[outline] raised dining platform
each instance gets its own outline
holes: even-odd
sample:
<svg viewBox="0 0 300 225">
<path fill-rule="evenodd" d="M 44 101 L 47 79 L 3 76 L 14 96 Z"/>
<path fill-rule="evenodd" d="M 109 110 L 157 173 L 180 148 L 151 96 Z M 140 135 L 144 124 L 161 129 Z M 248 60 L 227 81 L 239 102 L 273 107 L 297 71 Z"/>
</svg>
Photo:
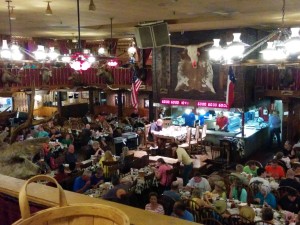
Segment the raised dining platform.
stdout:
<svg viewBox="0 0 300 225">
<path fill-rule="evenodd" d="M 171 224 L 174 225 L 184 225 L 191 224 L 191 222 L 168 216 L 156 214 L 147 211 L 116 203 L 100 199 L 92 198 L 84 195 L 66 191 L 65 190 L 68 204 L 82 203 L 92 203 L 108 205 L 117 208 L 121 210 L 128 215 L 131 225 L 154 225 L 152 224 L 161 225 Z M 32 202 L 49 207 L 56 206 L 58 203 L 58 192 L 55 188 L 39 184 L 30 184 L 28 190 L 29 200 Z M 18 197 L 19 192 L 21 188 L 24 183 L 24 180 L 17 179 L 12 177 L 6 176 L 0 174 L 0 178 L 2 181 L 0 184 L 0 192 L 13 197 Z M 6 225 L 5 223 L 0 225 Z"/>
</svg>

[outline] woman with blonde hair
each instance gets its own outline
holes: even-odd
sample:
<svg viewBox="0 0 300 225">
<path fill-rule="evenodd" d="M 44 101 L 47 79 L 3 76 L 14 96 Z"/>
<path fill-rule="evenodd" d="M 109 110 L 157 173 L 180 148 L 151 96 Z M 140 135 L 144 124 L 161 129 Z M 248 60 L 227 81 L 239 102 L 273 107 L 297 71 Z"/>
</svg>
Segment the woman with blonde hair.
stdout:
<svg viewBox="0 0 300 225">
<path fill-rule="evenodd" d="M 106 151 L 102 156 L 100 159 L 99 164 L 101 168 L 103 168 L 104 175 L 107 175 L 108 173 L 108 167 L 103 165 L 104 160 L 105 162 L 109 162 L 116 161 L 115 157 L 112 155 L 111 151 Z"/>
</svg>

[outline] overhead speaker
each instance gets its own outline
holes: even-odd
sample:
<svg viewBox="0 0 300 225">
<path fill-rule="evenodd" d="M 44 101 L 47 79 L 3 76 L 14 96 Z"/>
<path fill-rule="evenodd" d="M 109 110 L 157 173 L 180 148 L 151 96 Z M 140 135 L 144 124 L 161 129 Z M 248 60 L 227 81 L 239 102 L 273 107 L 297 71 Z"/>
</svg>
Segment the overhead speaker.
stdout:
<svg viewBox="0 0 300 225">
<path fill-rule="evenodd" d="M 147 48 L 160 47 L 166 45 L 170 45 L 170 40 L 168 28 L 168 24 L 166 23 L 161 23 L 157 24 L 137 27 L 135 29 L 135 36 L 138 48 Z"/>
</svg>

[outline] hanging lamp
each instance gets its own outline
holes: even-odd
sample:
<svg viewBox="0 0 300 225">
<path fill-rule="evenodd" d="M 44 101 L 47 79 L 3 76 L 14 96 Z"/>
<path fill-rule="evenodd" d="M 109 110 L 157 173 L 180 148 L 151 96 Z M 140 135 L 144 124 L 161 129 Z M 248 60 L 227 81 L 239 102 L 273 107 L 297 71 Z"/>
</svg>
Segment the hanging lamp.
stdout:
<svg viewBox="0 0 300 225">
<path fill-rule="evenodd" d="M 47 7 L 45 13 L 45 15 L 50 16 L 53 14 L 52 10 L 50 6 L 50 2 L 52 1 L 47 1 Z"/>
</svg>

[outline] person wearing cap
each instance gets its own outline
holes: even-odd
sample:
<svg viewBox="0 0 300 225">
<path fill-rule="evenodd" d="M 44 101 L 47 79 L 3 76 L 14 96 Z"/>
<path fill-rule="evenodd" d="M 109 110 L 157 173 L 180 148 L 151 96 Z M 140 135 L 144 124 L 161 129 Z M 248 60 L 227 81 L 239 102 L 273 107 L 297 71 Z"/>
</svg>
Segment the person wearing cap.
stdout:
<svg viewBox="0 0 300 225">
<path fill-rule="evenodd" d="M 265 168 L 267 175 L 276 179 L 280 179 L 284 177 L 285 177 L 285 173 L 283 168 L 280 166 L 278 164 L 277 160 L 275 160 L 273 159 L 270 163 L 270 165 L 267 165 Z"/>
<path fill-rule="evenodd" d="M 201 177 L 201 174 L 198 172 L 196 172 L 193 177 L 194 178 L 190 179 L 187 185 L 188 188 L 196 188 L 198 189 L 203 193 L 207 191 L 211 191 L 211 188 L 209 183 L 206 178 Z"/>
<path fill-rule="evenodd" d="M 179 201 L 181 197 L 179 193 L 179 185 L 178 181 L 173 181 L 171 185 L 171 189 L 169 190 L 165 190 L 163 193 L 163 195 L 167 196 L 175 200 L 175 201 Z"/>
<path fill-rule="evenodd" d="M 270 186 L 262 185 L 261 185 L 259 189 L 259 191 L 254 197 L 254 201 L 258 203 L 259 205 L 268 207 L 272 207 L 275 210 L 277 205 L 275 196 L 271 193 L 271 189 Z"/>
<path fill-rule="evenodd" d="M 186 186 L 189 180 L 189 176 L 193 169 L 193 162 L 189 155 L 187 153 L 185 149 L 178 147 L 178 144 L 174 142 L 172 143 L 171 144 L 171 148 L 174 156 L 176 151 L 178 162 L 183 164 L 184 165 L 183 172 L 183 186 Z"/>
</svg>

